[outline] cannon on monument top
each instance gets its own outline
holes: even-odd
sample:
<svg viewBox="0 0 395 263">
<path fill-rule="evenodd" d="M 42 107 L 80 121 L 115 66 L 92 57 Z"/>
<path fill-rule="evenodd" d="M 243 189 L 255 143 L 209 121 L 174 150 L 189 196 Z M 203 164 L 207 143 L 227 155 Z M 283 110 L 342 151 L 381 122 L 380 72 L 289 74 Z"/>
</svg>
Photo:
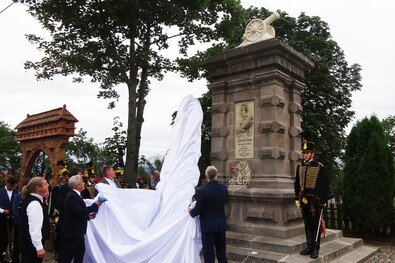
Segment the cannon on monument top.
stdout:
<svg viewBox="0 0 395 263">
<path fill-rule="evenodd" d="M 243 35 L 243 40 L 244 40 L 239 46 L 239 47 L 248 45 L 253 43 L 258 42 L 265 40 L 270 39 L 275 37 L 275 30 L 270 24 L 279 18 L 281 16 L 276 12 L 274 12 L 274 13 L 264 20 L 260 19 L 254 19 L 249 22 L 246 27 L 245 32 Z"/>
</svg>

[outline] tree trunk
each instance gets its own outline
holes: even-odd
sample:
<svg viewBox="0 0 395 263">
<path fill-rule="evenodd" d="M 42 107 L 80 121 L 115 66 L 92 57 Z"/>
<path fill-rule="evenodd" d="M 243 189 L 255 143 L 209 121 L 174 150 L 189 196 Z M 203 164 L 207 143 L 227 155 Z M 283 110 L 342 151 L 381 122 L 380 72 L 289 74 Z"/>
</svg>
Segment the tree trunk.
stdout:
<svg viewBox="0 0 395 263">
<path fill-rule="evenodd" d="M 128 184 L 132 187 L 135 187 L 135 174 L 137 170 L 136 160 L 138 157 L 137 151 L 136 136 L 137 129 L 136 128 L 136 121 L 137 95 L 136 91 L 137 85 L 136 79 L 131 85 L 128 85 L 129 92 L 128 115 L 127 141 L 126 144 L 126 160 L 124 173 L 125 181 Z"/>
<path fill-rule="evenodd" d="M 144 120 L 144 111 L 146 103 L 145 98 L 148 93 L 148 72 L 149 64 L 145 63 L 141 68 L 141 77 L 139 85 L 138 96 L 137 106 L 136 125 L 136 134 L 135 138 L 136 142 L 136 154 L 137 158 L 135 159 L 136 175 L 137 175 L 139 152 L 141 141 L 141 135 L 142 127 Z M 151 44 L 150 39 L 151 35 L 150 33 L 151 23 L 148 23 L 146 31 L 144 35 L 144 51 L 147 55 L 149 52 L 149 48 Z"/>
<path fill-rule="evenodd" d="M 129 57 L 130 57 L 129 64 L 130 68 L 129 73 L 130 78 L 128 84 L 128 89 L 129 93 L 128 100 L 128 126 L 127 131 L 126 154 L 126 160 L 124 172 L 124 177 L 125 183 L 130 185 L 131 187 L 135 188 L 136 186 L 135 178 L 137 169 L 137 163 L 138 157 L 136 139 L 136 120 L 137 98 L 138 72 L 138 64 L 136 59 L 135 40 L 137 36 L 137 22 L 135 18 L 137 17 L 136 13 L 138 9 L 137 6 L 138 1 L 128 1 L 130 13 L 128 24 L 129 27 L 128 36 L 130 40 L 130 44 Z"/>
<path fill-rule="evenodd" d="M 141 135 L 142 127 L 144 120 L 144 111 L 146 103 L 145 98 L 146 94 L 148 93 L 148 89 L 147 80 L 148 76 L 147 71 L 148 73 L 147 67 L 144 67 L 142 71 L 140 85 L 140 87 L 138 91 L 137 114 L 136 131 L 136 152 L 137 156 L 139 156 L 139 152 L 141 141 Z M 136 167 L 138 167 L 138 157 L 136 160 Z"/>
</svg>

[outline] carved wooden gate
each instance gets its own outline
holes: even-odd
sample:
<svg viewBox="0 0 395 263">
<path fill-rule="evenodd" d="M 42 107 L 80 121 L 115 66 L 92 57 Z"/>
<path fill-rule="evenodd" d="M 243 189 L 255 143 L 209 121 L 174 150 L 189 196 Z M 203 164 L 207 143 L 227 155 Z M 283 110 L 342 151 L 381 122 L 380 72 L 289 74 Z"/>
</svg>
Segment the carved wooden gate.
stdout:
<svg viewBox="0 0 395 263">
<path fill-rule="evenodd" d="M 66 109 L 66 105 L 63 105 L 63 107 L 32 115 L 27 114 L 27 118 L 17 125 L 17 139 L 21 144 L 22 153 L 21 170 L 21 177 L 26 176 L 31 176 L 31 171 L 35 160 L 42 150 L 47 155 L 51 165 L 52 177 L 55 175 L 58 169 L 57 164 L 57 160 L 64 160 L 66 147 L 68 144 L 70 137 L 75 136 L 75 123 L 79 121 Z"/>
</svg>

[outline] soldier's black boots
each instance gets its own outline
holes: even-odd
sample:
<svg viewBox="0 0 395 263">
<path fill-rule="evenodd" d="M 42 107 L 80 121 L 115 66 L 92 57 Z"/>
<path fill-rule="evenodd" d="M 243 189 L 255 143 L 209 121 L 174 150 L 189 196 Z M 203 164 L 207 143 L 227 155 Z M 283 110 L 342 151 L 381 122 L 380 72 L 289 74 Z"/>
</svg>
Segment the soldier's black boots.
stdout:
<svg viewBox="0 0 395 263">
<path fill-rule="evenodd" d="M 312 234 L 311 230 L 306 230 L 305 232 L 306 238 L 306 242 L 307 248 L 301 251 L 300 250 L 300 255 L 310 255 L 312 253 L 313 247 L 313 241 Z"/>
<path fill-rule="evenodd" d="M 310 255 L 312 253 L 313 249 L 310 247 L 305 248 L 304 250 L 300 251 L 300 255 Z"/>
<path fill-rule="evenodd" d="M 319 253 L 319 249 L 317 248 L 313 248 L 311 253 L 310 258 L 316 259 L 317 258 L 318 258 Z"/>
</svg>

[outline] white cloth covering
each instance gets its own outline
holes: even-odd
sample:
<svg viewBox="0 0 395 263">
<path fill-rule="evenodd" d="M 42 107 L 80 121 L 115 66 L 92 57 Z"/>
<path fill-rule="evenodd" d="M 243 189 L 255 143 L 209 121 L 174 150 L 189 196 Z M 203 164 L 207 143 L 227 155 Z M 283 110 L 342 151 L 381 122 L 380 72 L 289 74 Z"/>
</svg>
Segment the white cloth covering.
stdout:
<svg viewBox="0 0 395 263">
<path fill-rule="evenodd" d="M 85 237 L 86 249 L 84 262 L 100 263 L 111 262 L 129 262 L 138 263 L 142 262 L 161 263 L 189 263 L 200 262 L 199 252 L 201 248 L 199 220 L 191 218 L 187 210 L 199 179 L 199 170 L 197 164 L 200 156 L 202 113 L 201 106 L 198 100 L 189 95 L 181 102 L 173 129 L 172 140 L 161 171 L 161 179 L 157 186 L 156 191 L 141 189 L 115 189 L 105 184 L 97 184 L 95 188 L 109 200 L 101 206 L 95 219 L 88 222 L 87 233 Z"/>
</svg>

